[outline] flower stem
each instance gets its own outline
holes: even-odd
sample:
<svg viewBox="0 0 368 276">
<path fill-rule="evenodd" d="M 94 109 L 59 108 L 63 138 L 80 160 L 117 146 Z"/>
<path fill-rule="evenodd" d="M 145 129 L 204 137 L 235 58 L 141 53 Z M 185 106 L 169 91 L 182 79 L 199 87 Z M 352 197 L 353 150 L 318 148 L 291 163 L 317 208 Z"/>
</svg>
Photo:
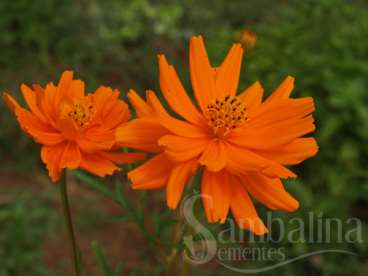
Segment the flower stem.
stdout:
<svg viewBox="0 0 368 276">
<path fill-rule="evenodd" d="M 183 257 L 183 261 L 181 271 L 181 276 L 187 276 L 189 275 L 190 267 L 190 263 L 186 257 Z M 184 235 L 189 234 L 189 235 L 193 235 L 194 234 L 194 230 L 192 226 L 188 225 L 187 224 L 186 230 Z M 185 248 L 185 252 L 188 253 L 188 248 Z"/>
<path fill-rule="evenodd" d="M 167 263 L 165 276 L 173 276 L 177 275 L 176 273 L 179 257 L 177 246 L 180 242 L 182 238 L 183 233 L 182 230 L 184 222 L 184 215 L 180 211 L 179 214 L 178 222 L 174 231 L 173 240 L 173 247 L 171 252 L 167 259 Z"/>
<path fill-rule="evenodd" d="M 64 216 L 67 228 L 70 241 L 71 252 L 72 258 L 73 256 L 74 266 L 75 276 L 81 276 L 80 267 L 79 263 L 78 248 L 76 242 L 70 210 L 68 197 L 67 192 L 67 181 L 66 172 L 64 172 L 62 178 L 60 188 L 60 192 L 62 203 Z"/>
<path fill-rule="evenodd" d="M 183 258 L 183 261 L 181 273 L 180 275 L 183 276 L 188 276 L 189 274 L 190 265 L 187 259 L 185 258 Z"/>
</svg>

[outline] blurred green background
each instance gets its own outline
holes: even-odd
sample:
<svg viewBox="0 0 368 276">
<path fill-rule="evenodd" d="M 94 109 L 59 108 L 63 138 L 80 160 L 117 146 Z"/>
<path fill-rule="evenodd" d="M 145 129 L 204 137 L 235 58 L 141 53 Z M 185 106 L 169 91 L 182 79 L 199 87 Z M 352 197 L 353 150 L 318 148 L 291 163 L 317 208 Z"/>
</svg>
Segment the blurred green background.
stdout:
<svg viewBox="0 0 368 276">
<path fill-rule="evenodd" d="M 142 92 L 149 87 L 158 90 L 158 81 L 156 55 L 163 52 L 176 67 L 188 90 L 188 40 L 194 34 L 204 34 L 212 64 L 219 64 L 232 43 L 240 41 L 242 31 L 248 29 L 257 33 L 257 44 L 253 50 L 246 52 L 242 72 L 241 90 L 258 79 L 269 94 L 289 74 L 296 77 L 295 97 L 313 96 L 316 102 L 316 136 L 320 146 L 320 153 L 297 168 L 300 178 L 297 183 L 290 183 L 286 186 L 301 202 L 301 209 L 294 214 L 275 213 L 285 220 L 300 216 L 307 222 L 308 212 L 323 213 L 323 217 L 345 219 L 357 216 L 363 223 L 363 242 L 331 244 L 283 243 L 269 246 L 287 246 L 289 258 L 314 250 L 335 248 L 353 251 L 361 256 L 357 257 L 328 254 L 301 260 L 261 275 L 368 275 L 368 168 L 368 2 L 355 0 L 277 0 L 273 1 L 259 0 L 200 0 L 164 1 L 146 0 L 32 0 L 1 0 L 0 8 L 0 91 L 9 91 L 20 99 L 19 86 L 22 82 L 44 84 L 51 80 L 56 82 L 63 69 L 73 69 L 78 77 L 86 81 L 89 91 L 103 84 L 121 89 L 123 98 L 127 89 L 134 88 Z M 0 276 L 69 275 L 68 249 L 63 224 L 60 219 L 57 186 L 50 184 L 39 158 L 39 148 L 19 130 L 16 120 L 0 102 Z M 71 199 L 86 268 L 86 275 L 110 275 L 100 271 L 99 265 L 106 256 L 113 266 L 123 261 L 116 275 L 160 275 L 162 271 L 147 243 L 134 224 L 123 222 L 122 210 L 118 205 L 73 178 L 70 188 Z M 162 191 L 130 196 L 134 202 L 145 202 L 140 215 L 153 216 L 147 209 L 154 210 L 155 221 L 165 221 L 166 213 Z M 214 263 L 192 269 L 193 275 L 236 275 Z M 97 240 L 102 246 L 94 244 L 96 258 L 91 247 L 91 240 Z M 244 266 L 260 267 L 266 264 L 253 262 Z M 114 185 L 114 179 L 108 179 L 104 185 Z M 165 231 L 156 230 L 165 240 Z M 260 205 L 261 214 L 265 211 Z"/>
</svg>

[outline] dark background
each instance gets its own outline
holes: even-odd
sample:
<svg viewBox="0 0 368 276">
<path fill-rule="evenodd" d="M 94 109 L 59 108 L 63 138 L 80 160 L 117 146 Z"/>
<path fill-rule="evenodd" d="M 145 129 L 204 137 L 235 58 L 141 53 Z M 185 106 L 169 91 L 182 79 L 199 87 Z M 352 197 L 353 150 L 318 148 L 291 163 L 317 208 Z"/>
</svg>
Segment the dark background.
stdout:
<svg viewBox="0 0 368 276">
<path fill-rule="evenodd" d="M 20 98 L 19 86 L 22 82 L 29 84 L 56 81 L 64 69 L 74 69 L 78 78 L 84 79 L 90 92 L 102 83 L 120 89 L 124 99 L 126 90 L 133 87 L 142 93 L 149 87 L 159 92 L 156 55 L 163 52 L 175 66 L 189 91 L 188 72 L 188 42 L 192 35 L 203 34 L 213 64 L 219 64 L 233 42 L 241 41 L 241 32 L 248 29 L 257 33 L 258 40 L 254 49 L 245 53 L 240 90 L 259 79 L 269 94 L 289 74 L 296 77 L 295 97 L 314 96 L 317 109 L 315 113 L 317 129 L 315 135 L 320 146 L 319 154 L 298 167 L 299 180 L 286 186 L 301 202 L 301 209 L 294 214 L 274 213 L 287 221 L 294 217 L 303 217 L 307 223 L 308 212 L 321 213 L 326 218 L 337 218 L 344 222 L 350 217 L 358 217 L 363 223 L 363 242 L 319 244 L 283 242 L 266 246 L 287 248 L 288 258 L 312 251 L 332 248 L 353 251 L 362 257 L 344 256 L 332 253 L 303 259 L 264 275 L 368 275 L 368 226 L 368 36 L 368 6 L 366 1 L 321 0 L 289 1 L 243 0 L 222 1 L 204 0 L 161 1 L 147 0 L 65 0 L 1 0 L 0 5 L 0 89 Z M 59 213 L 58 187 L 50 183 L 39 157 L 39 147 L 21 132 L 14 118 L 1 101 L 0 112 L 0 276 L 69 275 L 69 264 L 66 236 Z M 95 258 L 90 242 L 97 239 L 113 266 L 122 260 L 123 270 L 122 275 L 160 275 L 162 268 L 156 260 L 154 254 L 134 223 L 115 220 L 125 211 L 110 200 L 80 183 L 79 178 L 71 178 L 69 186 L 77 232 L 84 256 L 86 275 L 102 275 L 97 265 L 101 259 Z M 142 212 L 147 218 L 159 213 L 157 220 L 166 215 L 163 192 L 151 192 L 131 196 L 126 184 L 126 189 L 133 202 L 145 202 Z M 213 262 L 204 266 L 193 268 L 193 275 L 233 275 Z M 262 262 L 236 264 L 236 266 L 265 266 Z M 112 185 L 114 179 L 107 179 L 103 185 Z M 352 225 L 343 223 L 344 232 Z M 265 210 L 260 205 L 261 215 Z M 332 228 L 332 238 L 336 234 Z"/>
</svg>

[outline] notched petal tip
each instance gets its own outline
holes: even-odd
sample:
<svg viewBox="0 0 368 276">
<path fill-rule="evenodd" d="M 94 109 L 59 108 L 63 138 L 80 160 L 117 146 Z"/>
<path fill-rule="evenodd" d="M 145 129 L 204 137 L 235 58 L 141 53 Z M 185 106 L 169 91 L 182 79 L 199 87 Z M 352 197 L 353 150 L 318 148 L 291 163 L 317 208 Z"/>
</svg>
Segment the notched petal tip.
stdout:
<svg viewBox="0 0 368 276">
<path fill-rule="evenodd" d="M 2 95 L 2 97 L 6 105 L 9 109 L 10 111 L 15 112 L 15 109 L 19 107 L 19 105 L 15 99 L 9 94 L 5 92 L 3 92 Z"/>
</svg>

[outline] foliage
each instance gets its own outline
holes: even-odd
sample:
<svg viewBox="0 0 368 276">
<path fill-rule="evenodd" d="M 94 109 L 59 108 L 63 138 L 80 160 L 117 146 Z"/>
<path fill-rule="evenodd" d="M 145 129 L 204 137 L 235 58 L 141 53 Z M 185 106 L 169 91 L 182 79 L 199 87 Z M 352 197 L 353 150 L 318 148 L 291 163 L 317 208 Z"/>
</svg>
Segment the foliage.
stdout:
<svg viewBox="0 0 368 276">
<path fill-rule="evenodd" d="M 44 265 L 42 259 L 44 253 L 42 249 L 43 243 L 45 241 L 47 232 L 50 230 L 50 224 L 52 220 L 52 211 L 46 207 L 46 203 L 41 199 L 36 201 L 32 200 L 32 196 L 26 193 L 20 193 L 15 201 L 7 203 L 5 202 L 0 205 L 0 270 L 0 276 L 23 275 L 40 276 L 49 274 Z"/>
</svg>

